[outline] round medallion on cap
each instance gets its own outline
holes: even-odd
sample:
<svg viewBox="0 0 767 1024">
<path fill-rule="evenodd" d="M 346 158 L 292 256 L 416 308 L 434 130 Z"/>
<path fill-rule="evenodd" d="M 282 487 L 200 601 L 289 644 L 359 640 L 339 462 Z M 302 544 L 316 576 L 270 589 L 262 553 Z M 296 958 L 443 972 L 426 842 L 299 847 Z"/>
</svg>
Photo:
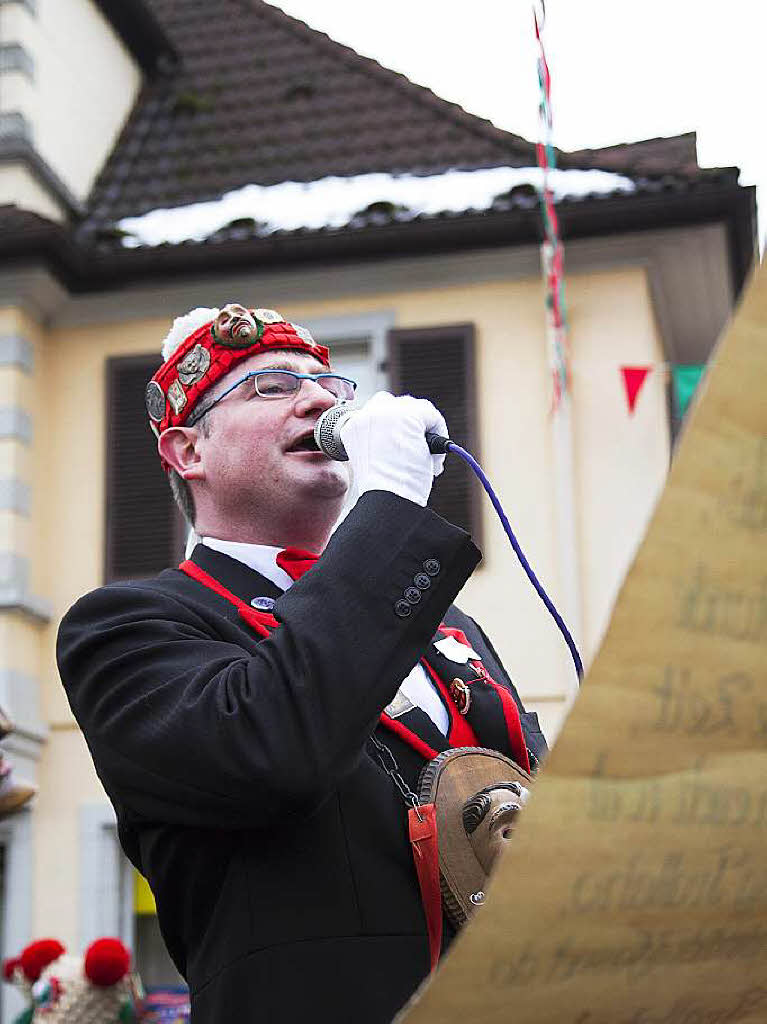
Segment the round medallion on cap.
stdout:
<svg viewBox="0 0 767 1024">
<path fill-rule="evenodd" d="M 412 608 L 409 602 L 403 598 L 401 598 L 395 603 L 394 608 L 395 612 L 399 617 L 406 618 L 412 614 Z"/>
<path fill-rule="evenodd" d="M 421 590 L 425 590 L 429 588 L 431 584 L 431 580 L 430 576 L 423 572 L 420 572 L 415 574 L 413 581 L 416 587 L 417 587 Z"/>
<path fill-rule="evenodd" d="M 155 381 L 151 381 L 146 385 L 145 396 L 145 401 L 148 414 L 153 421 L 160 422 L 164 418 L 166 409 L 166 400 L 165 395 L 160 385 Z"/>
</svg>

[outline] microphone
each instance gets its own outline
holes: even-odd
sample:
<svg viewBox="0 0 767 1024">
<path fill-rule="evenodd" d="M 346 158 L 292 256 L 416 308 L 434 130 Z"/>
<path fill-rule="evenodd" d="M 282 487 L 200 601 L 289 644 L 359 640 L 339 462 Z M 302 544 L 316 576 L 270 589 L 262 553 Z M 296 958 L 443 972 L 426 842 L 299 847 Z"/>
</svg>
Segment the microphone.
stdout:
<svg viewBox="0 0 767 1024">
<path fill-rule="evenodd" d="M 335 405 L 321 414 L 316 422 L 314 430 L 314 439 L 318 449 L 329 458 L 336 461 L 348 461 L 348 456 L 340 436 L 341 427 L 346 418 L 354 415 L 356 410 L 350 409 L 343 405 Z M 433 454 L 446 454 L 451 443 L 450 439 L 434 433 L 426 432 L 425 436 L 429 450 Z"/>
</svg>

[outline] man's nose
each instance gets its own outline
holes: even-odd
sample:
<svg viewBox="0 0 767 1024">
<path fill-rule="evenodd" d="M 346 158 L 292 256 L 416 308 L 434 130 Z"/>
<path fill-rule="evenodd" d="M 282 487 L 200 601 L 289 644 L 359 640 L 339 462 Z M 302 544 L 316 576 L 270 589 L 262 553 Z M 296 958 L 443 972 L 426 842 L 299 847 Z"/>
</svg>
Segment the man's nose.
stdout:
<svg viewBox="0 0 767 1024">
<path fill-rule="evenodd" d="M 294 407 L 295 415 L 300 416 L 306 416 L 318 412 L 323 412 L 335 405 L 337 400 L 335 396 L 325 388 L 321 386 L 318 382 L 304 379 L 301 383 L 301 387 Z"/>
</svg>

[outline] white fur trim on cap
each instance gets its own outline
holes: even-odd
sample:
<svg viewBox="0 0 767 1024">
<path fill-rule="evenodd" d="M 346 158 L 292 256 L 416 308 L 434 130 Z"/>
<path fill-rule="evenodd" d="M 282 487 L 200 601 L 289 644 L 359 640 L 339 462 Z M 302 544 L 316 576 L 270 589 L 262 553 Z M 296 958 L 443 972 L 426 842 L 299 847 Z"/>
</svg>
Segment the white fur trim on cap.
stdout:
<svg viewBox="0 0 767 1024">
<path fill-rule="evenodd" d="M 185 314 L 175 318 L 172 326 L 164 340 L 162 347 L 162 360 L 167 361 L 180 345 L 196 330 L 205 324 L 214 321 L 220 312 L 218 308 L 197 307 Z"/>
</svg>

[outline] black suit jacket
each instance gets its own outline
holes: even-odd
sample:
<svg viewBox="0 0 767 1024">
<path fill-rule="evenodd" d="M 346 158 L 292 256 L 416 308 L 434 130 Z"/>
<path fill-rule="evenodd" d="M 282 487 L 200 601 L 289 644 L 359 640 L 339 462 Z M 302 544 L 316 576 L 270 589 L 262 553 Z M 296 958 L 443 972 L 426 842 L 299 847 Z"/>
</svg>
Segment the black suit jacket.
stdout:
<svg viewBox="0 0 767 1024">
<path fill-rule="evenodd" d="M 265 641 L 242 618 L 231 603 L 175 569 L 150 580 L 110 585 L 88 594 L 74 605 L 61 624 L 57 653 L 62 680 L 116 814 L 122 847 L 155 892 L 161 929 L 174 962 L 190 984 L 194 1024 L 252 1021 L 267 1024 L 307 1020 L 388 1022 L 429 970 L 426 930 L 400 793 L 365 748 L 379 715 L 424 650 L 480 556 L 468 535 L 427 510 L 383 491 L 364 495 L 332 538 L 319 564 L 284 594 L 256 572 L 218 552 L 199 545 L 193 559 L 246 603 L 257 596 L 274 596 L 279 628 Z M 409 615 L 397 614 L 397 603 L 429 559 L 440 568 Z M 501 682 L 506 677 L 476 625 L 453 609 L 450 614 Z M 378 727 L 413 784 L 422 760 L 391 732 Z M 539 754 L 545 746 L 532 716 L 523 720 L 528 746 Z"/>
</svg>

